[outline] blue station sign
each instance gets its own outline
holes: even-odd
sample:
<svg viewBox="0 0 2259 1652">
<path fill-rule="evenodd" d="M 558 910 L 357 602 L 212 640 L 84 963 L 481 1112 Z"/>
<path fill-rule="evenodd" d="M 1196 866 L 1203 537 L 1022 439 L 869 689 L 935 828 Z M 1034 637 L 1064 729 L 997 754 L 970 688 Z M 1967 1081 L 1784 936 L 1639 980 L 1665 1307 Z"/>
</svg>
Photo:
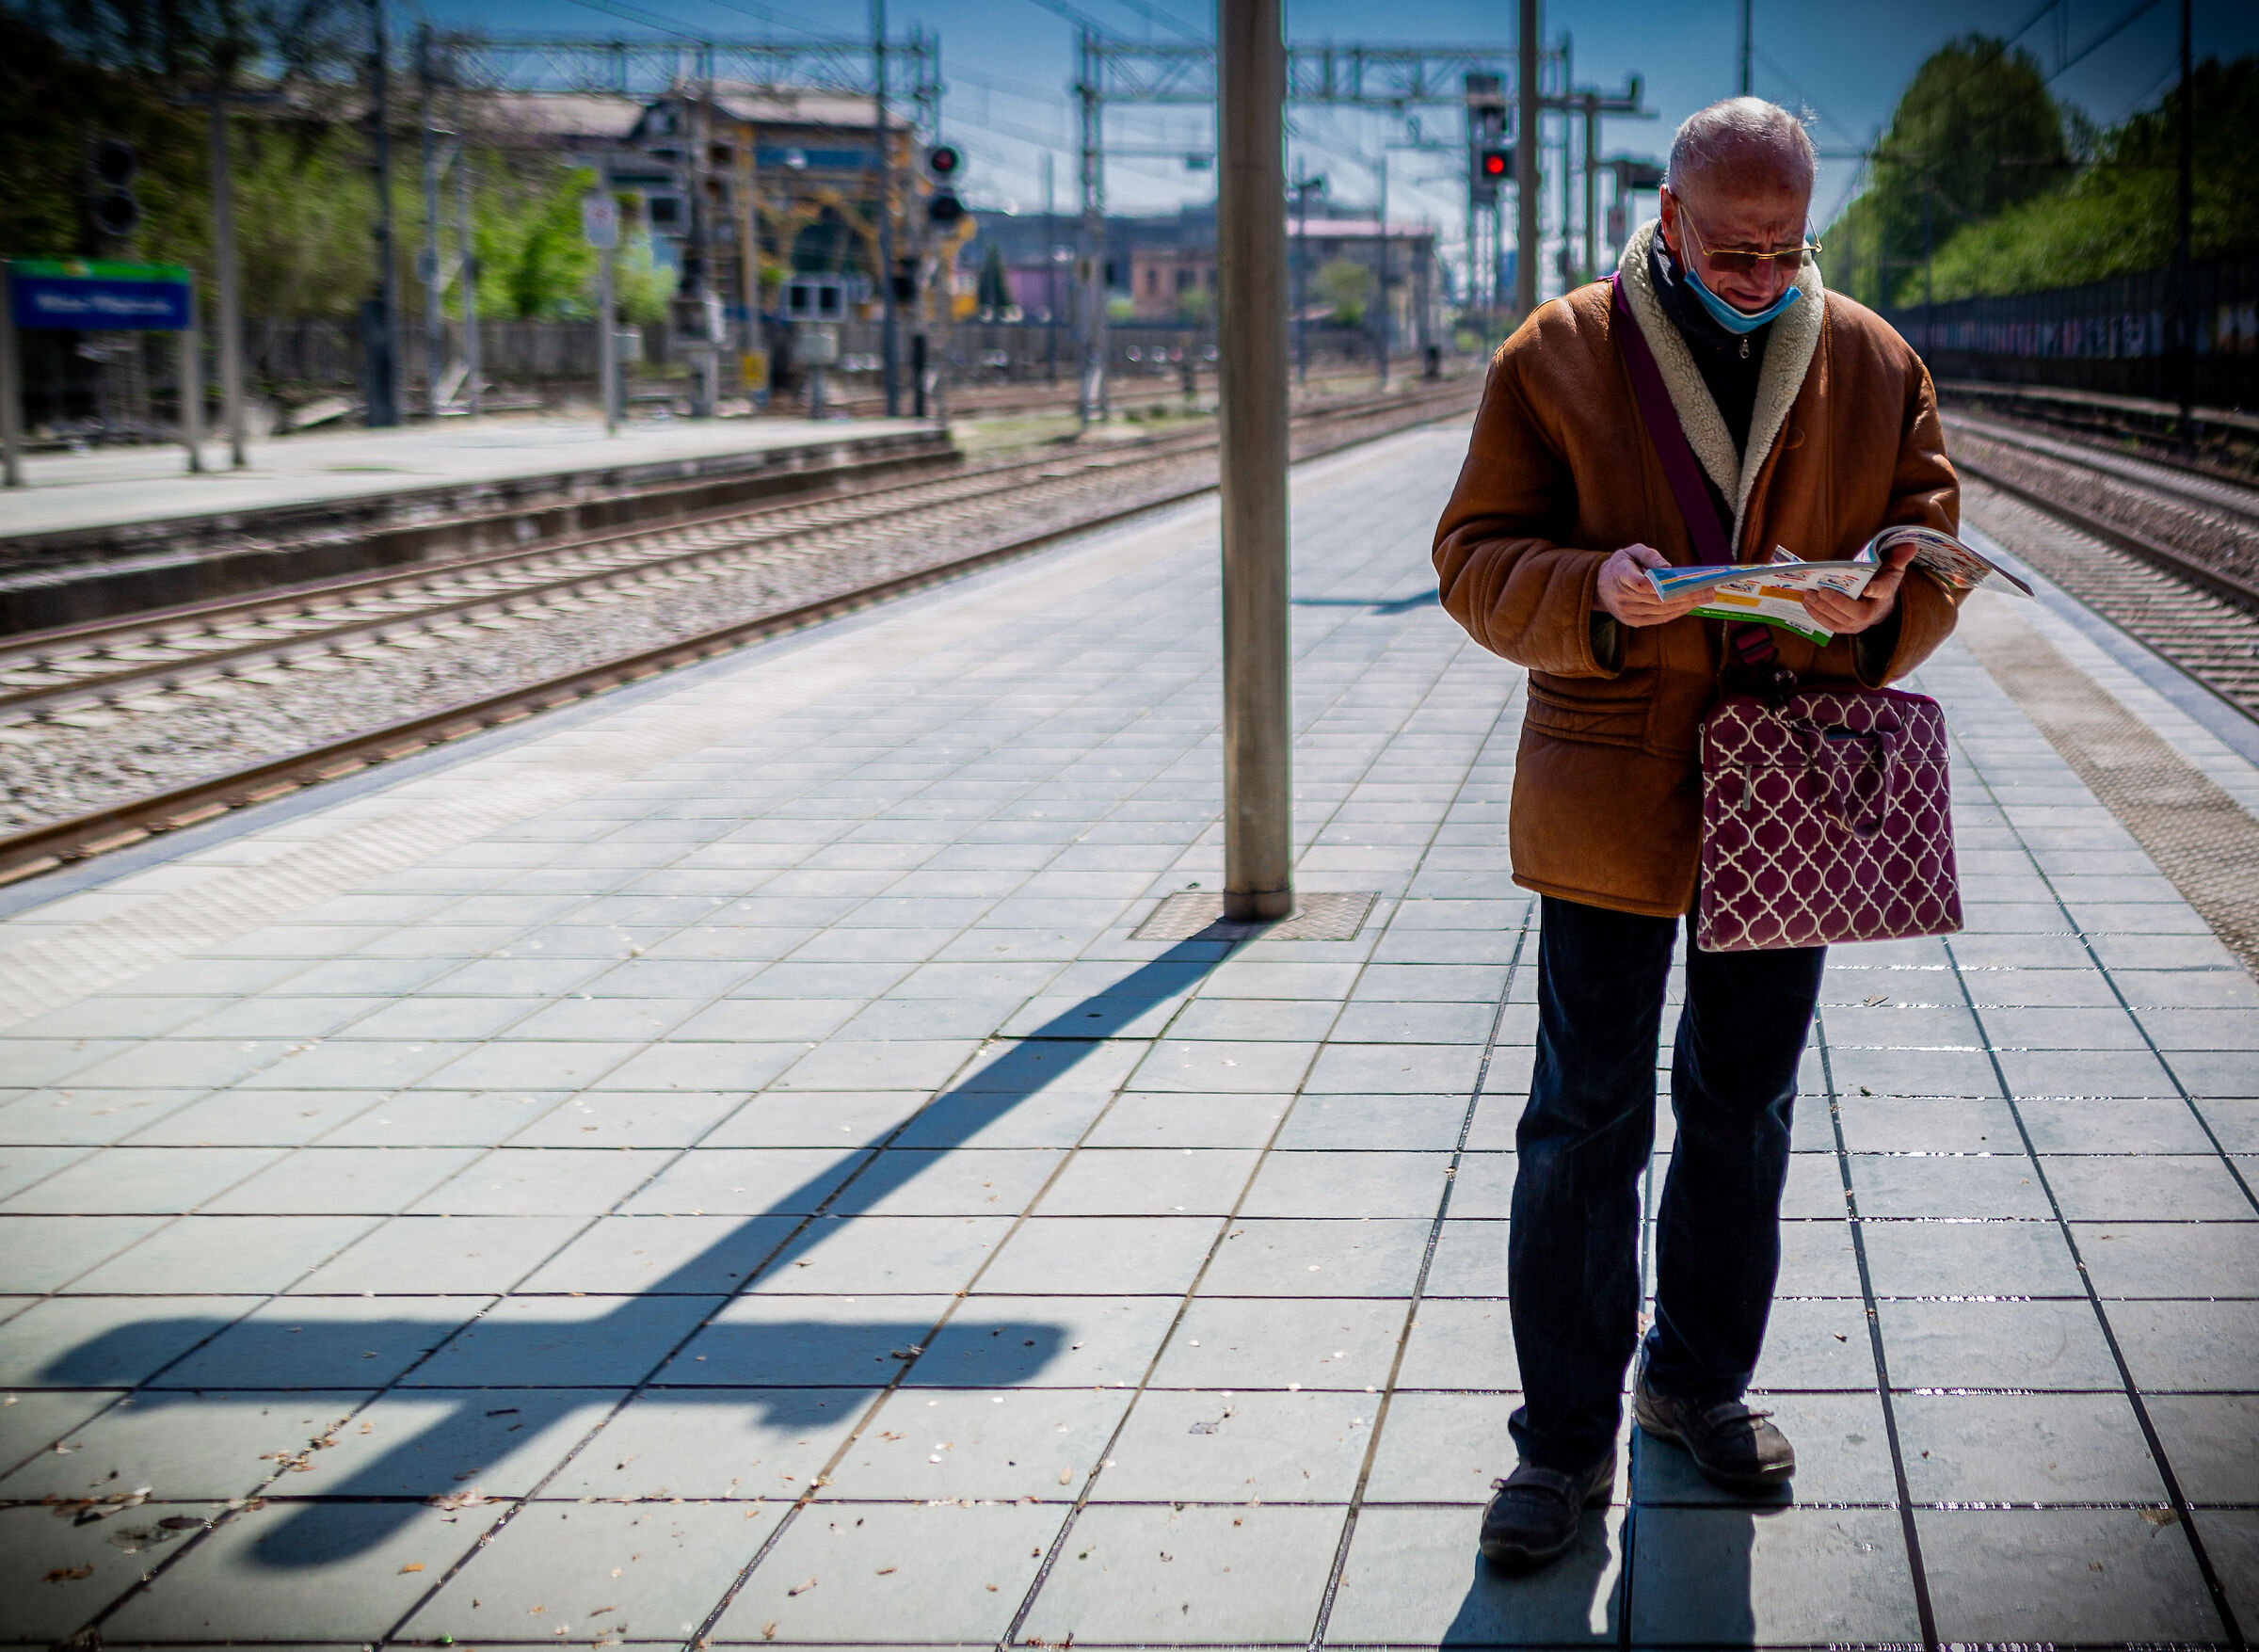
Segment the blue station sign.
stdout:
<svg viewBox="0 0 2259 1652">
<path fill-rule="evenodd" d="M 184 330 L 193 326 L 190 273 L 181 266 L 74 260 L 16 260 L 8 262 L 12 321 L 19 329 Z"/>
</svg>

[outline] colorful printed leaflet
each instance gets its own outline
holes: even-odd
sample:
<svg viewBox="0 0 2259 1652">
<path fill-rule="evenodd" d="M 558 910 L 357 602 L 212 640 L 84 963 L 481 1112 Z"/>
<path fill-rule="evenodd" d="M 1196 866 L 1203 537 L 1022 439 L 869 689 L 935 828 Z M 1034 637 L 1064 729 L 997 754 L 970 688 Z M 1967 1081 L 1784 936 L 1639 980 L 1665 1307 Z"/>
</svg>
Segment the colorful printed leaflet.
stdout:
<svg viewBox="0 0 2259 1652">
<path fill-rule="evenodd" d="M 1805 592 L 1822 588 L 1856 600 L 1880 569 L 1883 553 L 1902 543 L 1915 548 L 1910 567 L 1925 569 L 1951 590 L 1969 590 L 1995 573 L 2014 591 L 2027 598 L 2034 594 L 2024 581 L 1952 537 L 1930 528 L 1903 526 L 1882 530 L 1851 559 L 1805 562 L 1776 546 L 1771 563 L 1755 571 L 1745 566 L 1701 565 L 1646 570 L 1652 586 L 1662 598 L 1703 592 L 1704 601 L 1690 612 L 1697 617 L 1753 621 L 1772 625 L 1824 645 L 1833 636 L 1802 605 Z"/>
</svg>

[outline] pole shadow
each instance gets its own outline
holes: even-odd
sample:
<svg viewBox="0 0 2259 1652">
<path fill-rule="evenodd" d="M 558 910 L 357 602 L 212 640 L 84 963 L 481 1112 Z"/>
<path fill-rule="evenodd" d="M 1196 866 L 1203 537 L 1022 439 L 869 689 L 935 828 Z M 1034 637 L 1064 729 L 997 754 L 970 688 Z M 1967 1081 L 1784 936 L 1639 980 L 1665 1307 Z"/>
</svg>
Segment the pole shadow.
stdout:
<svg viewBox="0 0 2259 1652">
<path fill-rule="evenodd" d="M 1367 599 L 1330 597 L 1298 597 L 1290 600 L 1293 606 L 1357 607 L 1367 609 L 1370 614 L 1382 617 L 1402 615 L 1424 606 L 1440 605 L 1439 590 L 1432 588 L 1413 596 L 1397 599 Z"/>
<path fill-rule="evenodd" d="M 377 1388 L 350 1375 L 372 1350 L 404 1350 L 411 1368 L 441 1355 L 472 1331 L 480 1346 L 460 1388 L 380 1385 L 384 1395 L 451 1397 L 448 1415 L 308 1499 L 249 1552 L 251 1564 L 279 1570 L 335 1564 L 387 1540 L 432 1500 L 459 1494 L 505 1452 L 513 1434 L 536 1435 L 598 1397 L 659 1387 L 673 1401 L 754 1408 L 755 1420 L 776 1428 L 836 1419 L 809 1390 L 832 1387 L 851 1406 L 905 1375 L 924 1354 L 937 1320 L 856 1323 L 783 1318 L 747 1325 L 713 1325 L 719 1309 L 842 1230 L 855 1214 L 830 1215 L 845 1203 L 865 1211 L 1102 1049 L 1103 1035 L 1200 983 L 1234 949 L 1228 941 L 1182 941 L 1014 1042 L 1002 1054 L 862 1147 L 866 1156 L 846 1177 L 824 1169 L 643 1291 L 591 1317 L 523 1318 L 490 1314 L 463 1326 L 401 1317 L 290 1326 L 210 1316 L 133 1322 L 87 1339 L 49 1361 L 40 1377 L 60 1387 L 132 1387 L 145 1410 L 215 1392 Z M 1032 1383 L 1064 1346 L 1069 1328 L 1031 1319 L 959 1319 L 949 1322 L 953 1338 L 986 1337 L 1014 1356 L 984 1372 L 996 1384 Z M 168 1372 L 220 1350 L 227 1356 L 225 1380 L 155 1388 Z M 695 1335 L 706 1353 L 695 1378 L 670 1384 L 670 1369 Z M 885 1151 L 914 1124 L 921 1126 L 917 1151 Z M 490 1421 L 490 1401 L 506 1391 L 510 1424 Z M 363 1505 L 347 1523 L 321 1517 L 342 1502 Z M 151 1370 L 152 1348 L 181 1349 Z"/>
</svg>

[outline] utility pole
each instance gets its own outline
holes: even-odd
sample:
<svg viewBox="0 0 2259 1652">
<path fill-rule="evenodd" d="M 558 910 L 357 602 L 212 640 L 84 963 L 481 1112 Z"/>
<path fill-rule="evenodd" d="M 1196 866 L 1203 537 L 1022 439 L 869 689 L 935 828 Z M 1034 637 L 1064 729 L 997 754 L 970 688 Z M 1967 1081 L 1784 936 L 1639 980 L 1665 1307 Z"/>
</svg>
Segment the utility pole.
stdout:
<svg viewBox="0 0 2259 1652">
<path fill-rule="evenodd" d="M 1927 360 L 1934 353 L 1933 227 L 1932 223 L 1933 176 L 1926 170 L 1923 198 L 1924 286 L 1923 345 L 1919 353 Z"/>
<path fill-rule="evenodd" d="M 455 169 L 457 262 L 465 372 L 463 390 L 466 413 L 474 420 L 482 411 L 480 341 L 477 301 L 478 265 L 472 232 L 471 186 L 468 149 L 458 149 Z M 458 91 L 457 96 L 458 132 L 461 126 Z"/>
<path fill-rule="evenodd" d="M 900 335 L 894 276 L 892 220 L 894 180 L 888 109 L 888 57 L 885 0 L 871 0 L 874 120 L 878 191 L 877 232 L 883 318 L 882 355 L 886 412 L 889 418 L 900 416 Z"/>
<path fill-rule="evenodd" d="M 2191 254 L 2192 229 L 2194 107 L 2193 104 L 2191 0 L 2180 0 L 2180 79 L 2176 259 L 2177 368 L 2180 435 L 2183 443 L 2190 443 L 2195 384 L 2196 317 Z"/>
<path fill-rule="evenodd" d="M 1293 908 L 1290 813 L 1290 670 L 1288 645 L 1288 392 L 1284 313 L 1287 295 L 1283 150 L 1286 66 L 1281 0 L 1218 0 L 1217 16 L 1219 158 L 1219 301 L 1226 872 L 1224 916 L 1240 921 L 1282 919 Z"/>
<path fill-rule="evenodd" d="M 378 278 L 374 315 L 364 308 L 364 329 L 372 335 L 368 348 L 365 424 L 371 427 L 391 427 L 400 424 L 398 353 L 400 329 L 390 166 L 389 52 L 383 0 L 367 0 L 372 32 L 373 164 L 377 200 L 377 218 L 374 233 Z"/>
<path fill-rule="evenodd" d="M 1542 49 L 1539 35 L 1539 0 L 1519 0 L 1516 48 L 1517 101 L 1517 130 L 1514 151 L 1517 216 L 1514 306 L 1525 318 L 1536 308 L 1538 285 L 1537 257 L 1540 235 L 1540 184 L 1539 157 Z"/>
<path fill-rule="evenodd" d="M 1058 264 L 1056 253 L 1054 154 L 1047 149 L 1042 155 L 1044 203 L 1046 289 L 1047 385 L 1056 388 L 1058 377 Z"/>
<path fill-rule="evenodd" d="M 226 71 L 215 78 L 212 93 L 211 183 L 213 201 L 217 308 L 217 355 L 231 469 L 242 469 L 248 465 L 242 363 L 242 327 L 233 217 Z"/>
<path fill-rule="evenodd" d="M 1102 174 L 1102 112 L 1097 77 L 1102 72 L 1095 33 L 1086 26 L 1080 31 L 1080 72 L 1078 88 L 1081 125 L 1081 232 L 1083 276 L 1080 296 L 1083 313 L 1083 355 L 1078 401 L 1079 421 L 1084 426 L 1107 417 L 1105 280 L 1105 236 Z"/>
<path fill-rule="evenodd" d="M 760 304 L 758 176 L 757 131 L 753 120 L 741 121 L 736 136 L 734 179 L 737 196 L 740 328 L 739 342 L 740 380 L 750 408 L 757 411 L 768 389 L 767 354 L 762 337 Z"/>
<path fill-rule="evenodd" d="M 1379 303 L 1380 307 L 1378 388 L 1384 392 L 1388 388 L 1393 323 L 1391 304 L 1388 222 L 1388 148 L 1385 142 L 1379 152 L 1377 168 L 1378 194 Z"/>
<path fill-rule="evenodd" d="M 416 49 L 420 99 L 419 107 L 425 210 L 423 268 L 425 295 L 425 335 L 427 415 L 436 421 L 441 412 L 441 363 L 445 349 L 443 301 L 445 280 L 440 258 L 440 196 L 441 165 L 435 130 L 430 24 L 426 22 L 418 25 Z"/>
<path fill-rule="evenodd" d="M 1321 181 L 1305 176 L 1302 169 L 1302 159 L 1297 157 L 1294 189 L 1297 217 L 1297 232 L 1292 262 L 1293 291 L 1295 381 L 1298 387 L 1306 386 L 1307 353 L 1306 346 L 1307 274 L 1309 253 L 1307 226 L 1309 195 L 1320 186 Z"/>
<path fill-rule="evenodd" d="M 1584 188 L 1582 204 L 1584 237 L 1583 273 L 1587 281 L 1596 278 L 1598 258 L 1597 195 L 1600 101 L 1597 92 L 1588 89 L 1581 95 Z"/>
<path fill-rule="evenodd" d="M 599 160 L 597 188 L 592 200 L 599 209 L 593 216 L 585 211 L 585 221 L 599 250 L 598 339 L 599 352 L 599 384 L 605 435 L 617 436 L 621 404 L 617 338 L 616 262 L 617 240 L 617 210 L 607 160 Z"/>
<path fill-rule="evenodd" d="M 1738 86 L 1738 95 L 1746 97 L 1752 93 L 1753 21 L 1752 14 L 1752 0 L 1740 0 L 1739 18 L 1739 42 Z"/>
</svg>

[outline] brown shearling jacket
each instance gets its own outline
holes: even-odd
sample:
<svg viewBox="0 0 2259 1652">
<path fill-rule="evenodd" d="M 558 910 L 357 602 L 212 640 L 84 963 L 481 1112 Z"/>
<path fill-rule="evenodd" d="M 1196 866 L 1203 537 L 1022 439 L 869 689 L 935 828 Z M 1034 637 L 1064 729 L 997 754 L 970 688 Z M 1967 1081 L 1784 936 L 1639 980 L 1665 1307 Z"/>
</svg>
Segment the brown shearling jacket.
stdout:
<svg viewBox="0 0 2259 1652">
<path fill-rule="evenodd" d="M 1530 670 L 1509 823 L 1514 882 L 1540 892 L 1627 912 L 1674 918 L 1691 905 L 1699 849 L 1698 726 L 1719 692 L 1722 625 L 1690 617 L 1654 627 L 1624 628 L 1594 605 L 1598 569 L 1615 549 L 1644 542 L 1678 565 L 1695 561 L 1689 534 L 1642 422 L 1615 333 L 1609 283 L 1598 282 L 1540 306 L 1495 356 L 1463 469 L 1437 527 L 1434 553 L 1444 608 L 1483 647 Z M 1797 279 L 1804 297 L 1772 324 L 1746 448 L 1739 456 L 1686 346 L 1656 300 L 1646 256 L 1652 221 L 1626 246 L 1620 276 L 1692 448 L 1736 516 L 1732 539 L 1741 563 L 1766 562 L 1777 545 L 1804 559 L 1850 558 L 1884 525 L 1957 526 L 1959 496 L 1928 374 L 1909 345 L 1873 312 L 1824 290 L 1809 259 Z M 1917 571 L 1902 584 L 1895 618 L 1860 638 L 1838 637 L 1824 647 L 1773 630 L 1782 662 L 1808 684 L 1834 681 L 1879 686 L 1913 669 L 1952 631 L 1957 609 L 1943 585 Z"/>
</svg>

